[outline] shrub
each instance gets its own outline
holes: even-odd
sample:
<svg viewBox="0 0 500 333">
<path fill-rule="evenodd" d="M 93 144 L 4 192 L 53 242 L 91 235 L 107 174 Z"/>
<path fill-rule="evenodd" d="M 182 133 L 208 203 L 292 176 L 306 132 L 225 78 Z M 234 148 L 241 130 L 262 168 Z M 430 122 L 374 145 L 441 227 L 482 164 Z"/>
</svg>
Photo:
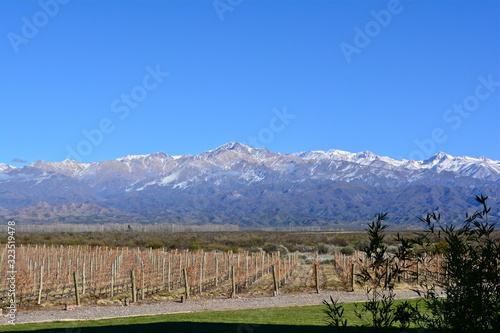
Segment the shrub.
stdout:
<svg viewBox="0 0 500 333">
<path fill-rule="evenodd" d="M 263 248 L 264 251 L 269 252 L 277 252 L 279 251 L 281 255 L 285 255 L 288 254 L 289 251 L 288 250 L 285 246 L 276 244 L 268 243 Z"/>
<path fill-rule="evenodd" d="M 357 240 L 352 243 L 352 246 L 356 249 L 354 250 L 362 251 L 364 247 L 368 244 L 368 240 L 364 239 L 360 240 Z"/>
<path fill-rule="evenodd" d="M 388 246 L 386 252 L 392 254 L 397 254 L 398 252 L 398 247 L 394 245 L 390 245 L 392 246 Z"/>
<path fill-rule="evenodd" d="M 500 242 L 492 236 L 497 224 L 489 221 L 488 216 L 490 209 L 486 203 L 488 197 L 476 196 L 476 200 L 482 207 L 481 211 L 477 211 L 471 215 L 466 214 L 466 218 L 460 228 L 451 225 L 441 226 L 440 221 L 440 215 L 430 214 L 420 220 L 425 224 L 426 230 L 415 240 L 427 248 L 431 248 L 432 253 L 443 253 L 446 271 L 435 285 L 423 285 L 424 290 L 420 291 L 431 314 L 422 316 L 422 320 L 428 328 L 449 329 L 461 332 L 471 332 L 489 329 L 500 330 L 500 271 L 499 267 L 500 255 Z M 437 297 L 436 288 L 444 290 L 445 298 Z M 432 241 L 436 236 L 439 241 L 432 246 Z"/>
<path fill-rule="evenodd" d="M 354 254 L 355 250 L 352 246 L 345 246 L 340 248 L 340 253 L 346 255 L 348 255 L 349 256 Z"/>
<path fill-rule="evenodd" d="M 449 250 L 450 246 L 448 242 L 444 240 L 438 241 L 440 242 L 435 243 L 435 252 L 439 254 L 444 254 Z"/>
<path fill-rule="evenodd" d="M 394 258 L 401 254 L 407 252 L 401 252 L 402 247 L 398 249 L 398 255 L 389 258 L 386 254 L 387 247 L 384 242 L 385 235 L 384 231 L 388 226 L 381 223 L 386 217 L 388 213 L 380 213 L 376 217 L 368 226 L 365 230 L 368 235 L 368 240 L 362 244 L 359 244 L 361 251 L 364 252 L 364 259 L 360 259 L 360 271 L 356 275 L 358 284 L 364 288 L 367 296 L 367 301 L 360 304 L 355 304 L 355 315 L 363 322 L 363 326 L 377 328 L 386 328 L 391 327 L 399 321 L 402 327 L 407 327 L 409 318 L 412 318 L 404 315 L 408 312 L 408 308 L 403 306 L 396 307 L 394 304 L 394 294 L 392 286 L 392 281 L 400 272 L 400 268 L 394 263 Z M 343 310 L 342 306 L 331 300 L 333 304 L 323 301 L 327 308 L 326 312 L 328 316 L 329 325 L 339 327 L 339 323 L 345 325 L 344 321 L 342 321 Z M 392 265 L 390 275 L 387 269 L 388 265 Z"/>
<path fill-rule="evenodd" d="M 293 251 L 306 252 L 311 252 L 313 251 L 313 247 L 308 245 L 301 244 L 297 244 L 296 246 L 292 248 Z"/>
<path fill-rule="evenodd" d="M 259 253 L 263 251 L 263 249 L 259 247 L 252 247 L 246 250 L 249 252 L 252 253 Z"/>
<path fill-rule="evenodd" d="M 339 303 L 338 299 L 334 299 L 331 295 L 330 298 L 331 304 L 326 300 L 323 301 L 323 304 L 328 308 L 323 311 L 328 317 L 327 321 L 327 325 L 333 328 L 343 327 L 347 327 L 347 320 L 344 316 L 344 310 L 343 305 Z"/>
<path fill-rule="evenodd" d="M 319 243 L 316 247 L 316 251 L 320 254 L 327 254 L 329 252 L 330 246 L 327 244 L 323 243 Z"/>
<path fill-rule="evenodd" d="M 344 247 L 349 245 L 349 241 L 345 238 L 337 236 L 334 239 L 334 244 L 337 246 Z"/>
<path fill-rule="evenodd" d="M 427 229 L 412 239 L 399 235 L 394 239 L 399 245 L 390 249 L 393 256 L 387 256 L 388 249 L 384 242 L 384 231 L 387 226 L 381 224 L 387 214 L 379 214 L 366 230 L 369 237 L 366 243 L 358 245 L 365 254 L 365 261 L 357 275 L 357 283 L 365 288 L 368 300 L 355 308 L 355 314 L 368 326 L 375 328 L 391 327 L 398 322 L 401 328 L 407 328 L 413 323 L 416 327 L 454 332 L 483 332 L 489 330 L 500 331 L 500 241 L 493 236 L 496 224 L 489 221 L 488 215 L 491 209 L 486 205 L 487 197 L 476 196 L 476 201 L 482 206 L 481 210 L 467 216 L 461 226 L 440 225 L 440 215 L 432 213 L 421 219 Z M 408 268 L 405 263 L 411 259 L 417 259 L 422 254 L 430 254 L 430 259 L 442 254 L 445 262 L 445 272 L 436 280 L 424 280 L 420 283 L 424 290 L 417 290 L 428 310 L 424 312 L 419 311 L 418 304 L 413 306 L 407 302 L 394 305 L 393 281 Z M 327 301 L 322 302 L 328 307 L 325 311 L 330 326 L 338 327 L 346 325 L 343 315 L 343 306 L 331 298 L 331 304 Z M 444 297 L 440 297 L 438 290 L 444 290 Z"/>
<path fill-rule="evenodd" d="M 195 251 L 200 250 L 201 247 L 200 246 L 198 243 L 191 243 L 188 247 L 189 250 L 191 251 Z"/>
</svg>

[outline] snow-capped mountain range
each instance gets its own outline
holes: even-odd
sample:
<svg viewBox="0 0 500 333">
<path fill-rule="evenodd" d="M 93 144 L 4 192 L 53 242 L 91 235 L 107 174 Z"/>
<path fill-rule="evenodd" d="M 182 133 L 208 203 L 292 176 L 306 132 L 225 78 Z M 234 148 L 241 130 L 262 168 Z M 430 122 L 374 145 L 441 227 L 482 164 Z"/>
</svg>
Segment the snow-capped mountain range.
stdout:
<svg viewBox="0 0 500 333">
<path fill-rule="evenodd" d="M 379 211 L 393 213 L 396 224 L 409 224 L 424 213 L 436 209 L 449 214 L 454 221 L 468 209 L 473 209 L 473 196 L 479 193 L 490 196 L 490 205 L 498 205 L 500 197 L 500 162 L 485 158 L 455 157 L 441 152 L 424 161 L 396 160 L 369 152 L 353 153 L 337 150 L 300 152 L 292 154 L 275 153 L 263 148 L 255 148 L 235 142 L 231 142 L 212 150 L 196 155 L 171 156 L 164 153 L 126 156 L 112 161 L 85 163 L 69 160 L 58 162 L 37 161 L 20 168 L 0 163 L 0 216 L 24 219 L 31 222 L 46 221 L 121 221 L 188 223 L 235 223 L 244 226 L 315 225 L 344 225 L 368 220 Z M 87 203 L 89 214 L 85 214 L 85 207 L 74 203 Z"/>
</svg>

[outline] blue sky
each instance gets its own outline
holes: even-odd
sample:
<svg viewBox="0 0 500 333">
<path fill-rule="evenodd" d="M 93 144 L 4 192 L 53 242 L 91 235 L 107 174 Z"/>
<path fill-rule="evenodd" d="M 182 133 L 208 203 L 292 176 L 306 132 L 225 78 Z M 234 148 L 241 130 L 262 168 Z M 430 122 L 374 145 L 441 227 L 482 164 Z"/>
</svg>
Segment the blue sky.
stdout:
<svg viewBox="0 0 500 333">
<path fill-rule="evenodd" d="M 145 154 L 161 151 L 173 155 L 202 153 L 232 140 L 287 153 L 309 150 L 339 149 L 354 152 L 369 150 L 377 154 L 398 158 L 424 159 L 442 150 L 453 155 L 484 156 L 500 161 L 500 5 L 498 1 L 228 1 L 69 1 L 43 0 L 39 1 L 0 1 L 0 55 L 2 70 L 0 78 L 0 107 L 2 111 L 0 162 L 19 166 L 36 160 L 59 161 L 69 157 L 85 162 L 113 159 L 130 154 Z"/>
</svg>

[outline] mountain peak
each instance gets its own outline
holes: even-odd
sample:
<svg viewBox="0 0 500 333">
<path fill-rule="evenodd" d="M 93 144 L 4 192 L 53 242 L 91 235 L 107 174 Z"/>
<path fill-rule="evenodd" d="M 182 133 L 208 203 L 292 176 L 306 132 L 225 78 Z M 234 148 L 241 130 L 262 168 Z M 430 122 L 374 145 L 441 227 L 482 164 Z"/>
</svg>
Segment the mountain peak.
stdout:
<svg viewBox="0 0 500 333">
<path fill-rule="evenodd" d="M 241 143 L 232 141 L 233 142 L 229 142 L 215 149 L 216 150 L 235 150 L 239 152 L 247 152 L 251 149 L 255 149 L 252 147 L 248 146 Z"/>
<path fill-rule="evenodd" d="M 450 155 L 443 152 L 438 152 L 438 153 L 421 162 L 422 165 L 434 165 L 442 163 L 446 161 L 454 159 L 454 157 Z"/>
<path fill-rule="evenodd" d="M 14 168 L 14 167 L 8 164 L 2 163 L 0 163 L 0 172 L 6 171 Z"/>
<path fill-rule="evenodd" d="M 356 157 L 361 158 L 376 158 L 379 156 L 370 151 L 364 151 L 356 154 Z"/>
<path fill-rule="evenodd" d="M 123 162 L 137 160 L 142 160 L 150 158 L 170 159 L 173 157 L 163 152 L 158 152 L 156 153 L 149 154 L 133 155 L 127 155 L 123 157 L 117 158 L 116 161 Z"/>
<path fill-rule="evenodd" d="M 77 161 L 69 159 L 64 160 L 59 162 L 49 162 L 41 160 L 37 160 L 29 164 L 28 167 L 31 167 L 45 171 L 57 172 L 58 173 L 63 174 L 67 176 L 71 176 L 86 168 L 89 164 L 83 164 Z"/>
<path fill-rule="evenodd" d="M 454 157 L 450 155 L 443 152 L 439 152 L 433 156 L 435 157 L 433 158 L 441 160 L 449 158 L 453 158 Z"/>
<path fill-rule="evenodd" d="M 227 152 L 231 152 L 248 155 L 246 154 L 252 154 L 255 149 L 255 148 L 248 146 L 238 142 L 229 142 L 225 144 L 201 154 L 199 155 L 201 156 L 205 155 L 212 156 L 226 153 Z"/>
</svg>

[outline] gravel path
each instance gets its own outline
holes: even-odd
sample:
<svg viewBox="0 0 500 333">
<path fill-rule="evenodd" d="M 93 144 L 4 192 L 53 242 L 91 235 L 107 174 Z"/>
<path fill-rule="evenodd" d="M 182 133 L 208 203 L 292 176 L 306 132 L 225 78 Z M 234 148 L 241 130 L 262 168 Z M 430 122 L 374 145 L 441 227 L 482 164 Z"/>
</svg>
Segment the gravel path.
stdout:
<svg viewBox="0 0 500 333">
<path fill-rule="evenodd" d="M 111 318 L 189 312 L 212 311 L 261 308 L 272 307 L 285 307 L 290 306 L 313 305 L 321 304 L 324 299 L 329 299 L 330 295 L 334 298 L 338 298 L 342 302 L 353 302 L 366 300 L 366 295 L 361 292 L 326 291 L 319 294 L 313 293 L 304 293 L 282 294 L 275 297 L 258 297 L 227 299 L 195 299 L 182 303 L 174 301 L 164 301 L 152 303 L 140 303 L 129 306 L 106 306 L 86 305 L 67 311 L 60 307 L 48 309 L 21 311 L 17 314 L 16 323 L 19 324 L 24 323 L 43 322 L 61 320 L 91 320 Z M 407 291 L 396 291 L 396 298 L 411 298 L 416 296 L 415 292 Z M 7 318 L 3 317 L 0 323 L 0 325 L 7 324 Z"/>
</svg>

